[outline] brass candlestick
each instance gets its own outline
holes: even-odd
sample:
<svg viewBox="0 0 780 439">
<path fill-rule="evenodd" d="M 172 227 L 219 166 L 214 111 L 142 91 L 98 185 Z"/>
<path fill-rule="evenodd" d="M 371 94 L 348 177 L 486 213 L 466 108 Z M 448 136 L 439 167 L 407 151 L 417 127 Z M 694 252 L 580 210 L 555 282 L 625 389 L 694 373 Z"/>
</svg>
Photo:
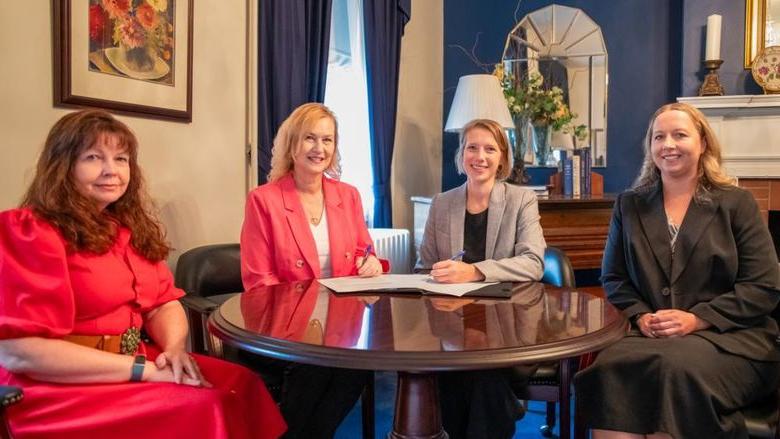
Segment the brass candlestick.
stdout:
<svg viewBox="0 0 780 439">
<path fill-rule="evenodd" d="M 709 71 L 705 76 L 704 80 L 699 90 L 699 96 L 722 96 L 725 92 L 723 87 L 720 83 L 717 71 L 724 60 L 705 60 L 704 65 Z"/>
</svg>

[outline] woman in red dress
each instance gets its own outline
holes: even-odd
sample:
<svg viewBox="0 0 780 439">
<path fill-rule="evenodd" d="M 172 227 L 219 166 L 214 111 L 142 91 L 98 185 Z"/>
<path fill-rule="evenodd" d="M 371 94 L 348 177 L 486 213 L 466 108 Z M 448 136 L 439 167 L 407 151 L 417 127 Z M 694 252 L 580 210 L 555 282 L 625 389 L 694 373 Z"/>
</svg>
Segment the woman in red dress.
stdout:
<svg viewBox="0 0 780 439">
<path fill-rule="evenodd" d="M 170 250 L 158 221 L 152 216 L 137 158 L 137 139 L 127 127 L 106 112 L 90 110 L 68 114 L 53 126 L 38 162 L 36 175 L 20 208 L 0 213 L 0 384 L 23 387 L 25 400 L 9 409 L 10 426 L 16 438 L 73 438 L 96 437 L 129 438 L 276 438 L 287 428 L 262 381 L 246 368 L 210 358 L 190 355 L 184 350 L 187 333 L 186 317 L 178 299 L 184 293 L 173 285 L 171 274 L 164 261 Z M 152 341 L 139 341 L 142 327 Z"/>
</svg>

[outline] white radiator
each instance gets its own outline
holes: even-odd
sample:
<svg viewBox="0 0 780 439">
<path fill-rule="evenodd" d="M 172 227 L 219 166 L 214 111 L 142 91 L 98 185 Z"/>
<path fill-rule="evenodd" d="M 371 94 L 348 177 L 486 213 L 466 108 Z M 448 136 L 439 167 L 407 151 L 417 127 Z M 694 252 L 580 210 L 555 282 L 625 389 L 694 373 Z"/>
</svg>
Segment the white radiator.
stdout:
<svg viewBox="0 0 780 439">
<path fill-rule="evenodd" d="M 374 244 L 377 256 L 390 261 L 391 273 L 398 274 L 407 274 L 411 272 L 411 265 L 410 252 L 411 248 L 410 237 L 410 232 L 406 229 L 370 228 L 369 232 Z"/>
</svg>

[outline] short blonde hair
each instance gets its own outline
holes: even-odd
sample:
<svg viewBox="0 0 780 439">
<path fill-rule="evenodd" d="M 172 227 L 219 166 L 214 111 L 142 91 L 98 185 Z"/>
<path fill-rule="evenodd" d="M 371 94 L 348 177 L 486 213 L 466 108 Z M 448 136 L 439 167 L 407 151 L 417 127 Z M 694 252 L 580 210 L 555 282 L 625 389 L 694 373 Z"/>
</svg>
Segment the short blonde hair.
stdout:
<svg viewBox="0 0 780 439">
<path fill-rule="evenodd" d="M 660 114 L 670 111 L 680 111 L 686 113 L 690 118 L 705 145 L 704 150 L 699 158 L 697 179 L 698 179 L 695 197 L 697 201 L 704 201 L 708 199 L 708 192 L 714 188 L 727 188 L 735 185 L 735 179 L 727 175 L 722 167 L 722 157 L 720 144 L 706 118 L 701 111 L 690 105 L 683 103 L 672 103 L 661 106 L 651 117 L 643 144 L 644 148 L 644 157 L 641 170 L 633 185 L 633 189 L 646 190 L 656 185 L 660 178 L 660 172 L 654 163 L 651 148 L 654 122 Z"/>
<path fill-rule="evenodd" d="M 329 167 L 325 171 L 325 175 L 338 180 L 341 174 L 340 155 L 338 147 L 338 124 L 335 114 L 327 107 L 320 103 L 306 103 L 296 108 L 281 125 L 273 141 L 271 164 L 271 169 L 268 175 L 268 181 L 272 182 L 281 178 L 293 170 L 294 163 L 292 158 L 301 150 L 302 136 L 307 133 L 323 118 L 329 118 L 334 123 L 334 150 Z"/>
<path fill-rule="evenodd" d="M 455 163 L 459 174 L 464 174 L 463 161 L 464 150 L 466 145 L 466 140 L 468 132 L 476 128 L 480 128 L 486 130 L 492 134 L 502 155 L 496 175 L 496 180 L 502 180 L 506 178 L 510 175 L 512 166 L 512 156 L 507 137 L 501 125 L 494 121 L 489 119 L 475 119 L 464 125 L 460 138 L 460 145 L 455 156 Z"/>
</svg>

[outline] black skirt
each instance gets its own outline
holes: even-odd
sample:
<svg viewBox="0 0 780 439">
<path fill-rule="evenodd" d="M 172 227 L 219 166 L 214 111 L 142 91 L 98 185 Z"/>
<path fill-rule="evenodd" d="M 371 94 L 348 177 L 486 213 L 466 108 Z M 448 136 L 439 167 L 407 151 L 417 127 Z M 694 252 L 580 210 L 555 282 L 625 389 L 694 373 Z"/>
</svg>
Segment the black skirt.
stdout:
<svg viewBox="0 0 780 439">
<path fill-rule="evenodd" d="M 743 416 L 739 409 L 759 400 L 776 391 L 780 375 L 780 363 L 751 360 L 722 351 L 707 340 L 694 334 L 683 337 L 654 339 L 641 336 L 636 332 L 602 351 L 592 365 L 575 376 L 577 407 L 590 428 L 645 434 L 664 432 L 676 439 L 717 438 L 748 438 Z"/>
</svg>

